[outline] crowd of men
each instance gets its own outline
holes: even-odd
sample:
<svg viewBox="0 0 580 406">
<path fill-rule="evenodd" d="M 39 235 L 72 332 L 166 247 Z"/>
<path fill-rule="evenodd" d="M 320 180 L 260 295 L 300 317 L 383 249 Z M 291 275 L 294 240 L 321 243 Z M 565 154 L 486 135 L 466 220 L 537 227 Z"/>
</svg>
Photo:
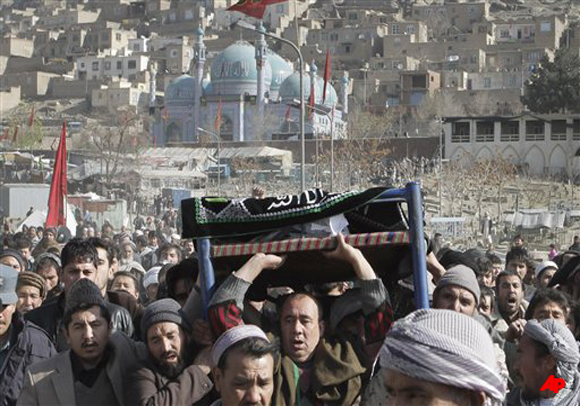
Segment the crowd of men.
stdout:
<svg viewBox="0 0 580 406">
<path fill-rule="evenodd" d="M 432 308 L 400 312 L 405 295 L 387 290 L 379 272 L 371 266 L 360 250 L 346 243 L 341 233 L 337 237 L 337 249 L 324 254 L 329 260 L 346 262 L 353 270 L 351 280 L 324 284 L 297 292 L 283 286 L 270 289 L 266 300 L 257 301 L 247 293 L 263 271 L 275 272 L 285 261 L 284 256 L 258 253 L 219 284 L 206 310 L 202 306 L 198 262 L 193 241 L 164 232 L 163 220 L 142 220 L 131 230 L 104 224 L 99 232 L 78 229 L 79 236 L 58 242 L 58 229 L 29 227 L 3 236 L 0 264 L 0 405 L 357 405 L 510 405 L 580 405 L 580 305 L 580 252 L 571 249 L 549 258 L 531 258 L 519 236 L 505 257 L 486 251 L 430 247 L 427 262 Z M 388 288 L 412 291 L 412 285 Z"/>
</svg>

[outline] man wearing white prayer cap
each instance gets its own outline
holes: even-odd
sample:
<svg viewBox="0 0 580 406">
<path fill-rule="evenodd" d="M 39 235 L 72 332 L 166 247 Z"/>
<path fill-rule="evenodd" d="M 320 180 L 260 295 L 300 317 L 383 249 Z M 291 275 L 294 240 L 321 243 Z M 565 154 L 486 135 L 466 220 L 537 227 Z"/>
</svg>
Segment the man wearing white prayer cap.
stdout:
<svg viewBox="0 0 580 406">
<path fill-rule="evenodd" d="M 576 406 L 580 404 L 580 374 L 578 367 L 580 360 L 580 354 L 578 346 L 572 333 L 562 322 L 552 319 L 547 319 L 540 322 L 533 319 L 526 323 L 524 333 L 519 343 L 516 366 L 522 376 L 521 385 L 509 393 L 507 406 Z"/>
<path fill-rule="evenodd" d="M 274 392 L 274 368 L 278 352 L 278 345 L 271 342 L 266 335 L 259 327 L 252 325 L 239 325 L 228 330 L 219 337 L 214 344 L 211 353 L 212 370 L 216 388 L 220 394 L 221 399 L 213 403 L 212 406 L 237 406 L 242 405 L 269 406 Z"/>
<path fill-rule="evenodd" d="M 439 309 L 421 309 L 396 322 L 386 336 L 380 354 L 380 362 L 387 392 L 387 404 L 401 406 L 500 406 L 505 398 L 505 381 L 500 374 L 492 341 L 484 327 L 473 318 L 455 311 Z"/>
</svg>

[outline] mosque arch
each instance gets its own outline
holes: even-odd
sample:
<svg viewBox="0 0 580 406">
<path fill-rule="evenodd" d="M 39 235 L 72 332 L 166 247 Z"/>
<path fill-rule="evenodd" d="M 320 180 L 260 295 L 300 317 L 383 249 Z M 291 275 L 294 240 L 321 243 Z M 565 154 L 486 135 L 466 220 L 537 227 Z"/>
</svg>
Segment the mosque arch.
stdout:
<svg viewBox="0 0 580 406">
<path fill-rule="evenodd" d="M 182 135 L 182 131 L 180 127 L 177 123 L 173 122 L 168 125 L 168 126 L 166 130 L 166 134 L 167 138 L 166 143 L 178 143 L 181 141 Z"/>
<path fill-rule="evenodd" d="M 493 159 L 494 155 L 491 150 L 487 147 L 482 147 L 478 152 L 476 158 L 478 160 L 489 160 Z"/>
<path fill-rule="evenodd" d="M 527 170 L 530 175 L 539 175 L 543 174 L 546 162 L 544 154 L 540 148 L 536 146 L 532 146 L 526 154 L 524 160 L 525 165 L 526 163 Z"/>
<path fill-rule="evenodd" d="M 222 141 L 233 141 L 233 131 L 234 127 L 232 119 L 227 115 L 223 114 L 221 117 L 221 121 L 219 130 L 219 134 Z"/>
<path fill-rule="evenodd" d="M 566 170 L 568 162 L 567 156 L 565 150 L 560 145 L 556 145 L 553 149 L 549 159 L 549 167 L 551 173 L 561 173 Z"/>
<path fill-rule="evenodd" d="M 452 154 L 451 157 L 451 161 L 455 162 L 461 166 L 467 166 L 469 165 L 471 160 L 469 157 L 469 153 L 462 147 L 458 147 Z"/>
<path fill-rule="evenodd" d="M 513 164 L 518 165 L 520 160 L 519 154 L 517 152 L 514 147 L 510 146 L 508 146 L 503 150 L 502 155 L 505 159 Z"/>
</svg>

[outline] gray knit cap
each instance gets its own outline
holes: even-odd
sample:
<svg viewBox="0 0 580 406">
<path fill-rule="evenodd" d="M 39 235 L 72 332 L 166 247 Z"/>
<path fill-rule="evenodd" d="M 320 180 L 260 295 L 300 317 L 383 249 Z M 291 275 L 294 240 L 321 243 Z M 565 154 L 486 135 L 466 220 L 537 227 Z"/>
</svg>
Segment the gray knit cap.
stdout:
<svg viewBox="0 0 580 406">
<path fill-rule="evenodd" d="M 179 303 L 174 300 L 169 298 L 165 298 L 156 301 L 148 305 L 146 308 L 141 321 L 141 332 L 146 339 L 147 335 L 148 329 L 156 323 L 165 322 L 173 322 L 180 326 L 184 329 L 189 331 L 191 328 L 190 324 L 184 316 Z"/>
<path fill-rule="evenodd" d="M 446 271 L 437 284 L 434 294 L 441 288 L 445 286 L 452 285 L 458 286 L 467 289 L 474 295 L 475 299 L 476 305 L 479 303 L 480 295 L 480 290 L 474 271 L 470 268 L 464 265 L 455 265 Z"/>
<path fill-rule="evenodd" d="M 81 305 L 93 305 L 107 307 L 106 303 L 103 298 L 101 292 L 95 283 L 86 278 L 83 278 L 75 282 L 66 296 L 65 317 L 76 310 Z"/>
</svg>

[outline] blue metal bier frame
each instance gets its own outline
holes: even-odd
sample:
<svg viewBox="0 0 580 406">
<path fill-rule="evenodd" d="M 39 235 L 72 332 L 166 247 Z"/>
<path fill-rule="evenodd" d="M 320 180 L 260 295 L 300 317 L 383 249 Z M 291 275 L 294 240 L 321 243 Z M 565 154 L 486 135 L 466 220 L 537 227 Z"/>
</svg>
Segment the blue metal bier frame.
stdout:
<svg viewBox="0 0 580 406">
<path fill-rule="evenodd" d="M 377 203 L 382 202 L 406 202 L 408 206 L 409 234 L 413 268 L 415 304 L 417 308 L 429 308 L 429 302 L 427 284 L 426 253 L 426 249 L 424 235 L 422 205 L 420 186 L 417 182 L 409 182 L 404 189 L 391 189 L 386 191 L 373 201 Z M 213 267 L 211 260 L 211 247 L 209 238 L 199 238 L 198 242 L 201 290 L 204 317 L 207 319 L 207 312 L 209 304 L 215 288 L 215 277 Z"/>
</svg>

